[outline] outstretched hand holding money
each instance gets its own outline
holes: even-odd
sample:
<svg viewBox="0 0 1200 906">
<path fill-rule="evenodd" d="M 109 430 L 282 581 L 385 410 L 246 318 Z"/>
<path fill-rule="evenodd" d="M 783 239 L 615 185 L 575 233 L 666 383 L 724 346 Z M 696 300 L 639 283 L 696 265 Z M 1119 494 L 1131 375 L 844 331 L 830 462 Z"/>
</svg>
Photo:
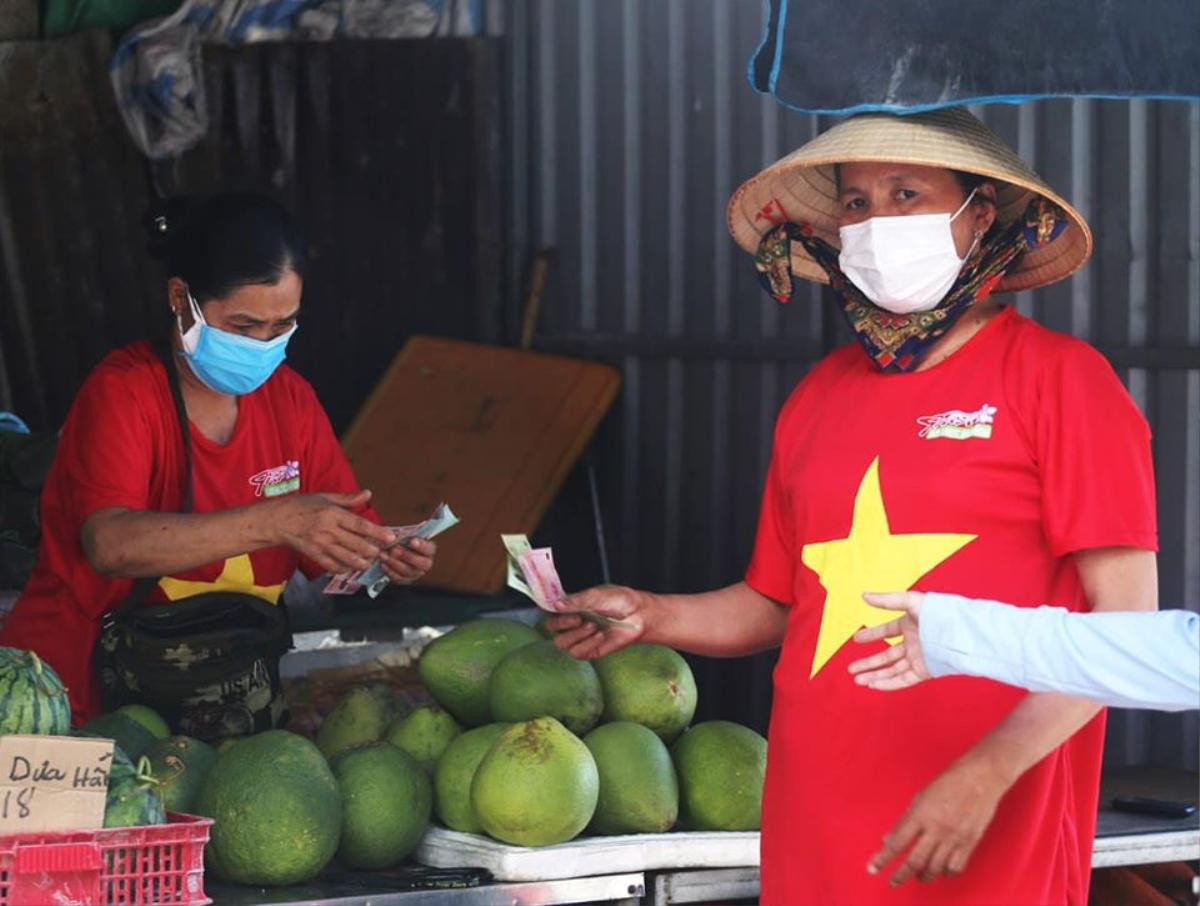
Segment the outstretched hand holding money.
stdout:
<svg viewBox="0 0 1200 906">
<path fill-rule="evenodd" d="M 504 534 L 500 536 L 507 552 L 507 583 L 509 587 L 527 596 L 541 609 L 553 614 L 560 613 L 567 609 L 565 603 L 568 599 L 556 569 L 551 548 L 533 549 L 525 535 L 515 534 Z M 625 624 L 618 618 L 585 609 L 577 611 L 581 618 L 604 627 L 619 625 L 628 630 L 635 629 L 631 624 Z"/>
<path fill-rule="evenodd" d="M 607 585 L 594 588 L 569 596 L 558 604 L 558 614 L 546 619 L 546 626 L 555 633 L 554 642 L 557 647 L 579 659 L 596 659 L 635 642 L 645 633 L 648 613 L 645 594 L 631 588 Z M 587 618 L 590 616 L 603 618 L 599 620 Z"/>
</svg>

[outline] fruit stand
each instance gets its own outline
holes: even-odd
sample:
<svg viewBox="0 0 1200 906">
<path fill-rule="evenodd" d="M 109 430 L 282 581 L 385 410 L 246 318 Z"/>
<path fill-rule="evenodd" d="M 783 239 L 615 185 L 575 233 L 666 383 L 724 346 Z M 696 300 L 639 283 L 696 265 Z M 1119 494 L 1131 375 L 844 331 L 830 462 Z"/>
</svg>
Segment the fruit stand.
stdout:
<svg viewBox="0 0 1200 906">
<path fill-rule="evenodd" d="M 704 889 L 703 874 L 740 869 L 749 896 L 756 862 L 766 741 L 753 730 L 728 721 L 693 721 L 698 696 L 689 665 L 665 645 L 635 644 L 593 663 L 562 653 L 536 621 L 537 611 L 526 609 L 466 620 L 448 629 L 384 629 L 376 641 L 332 630 L 301 631 L 279 670 L 291 712 L 289 727 L 211 743 L 175 734 L 158 713 L 141 703 L 126 705 L 70 730 L 65 687 L 32 652 L 3 648 L 3 676 L 12 692 L 3 730 L 37 745 L 104 749 L 113 760 L 92 823 L 67 825 L 75 836 L 42 840 L 7 838 L 12 850 L 0 854 L 0 867 L 47 890 L 73 884 L 79 871 L 94 872 L 101 893 L 84 894 L 83 902 L 158 903 L 162 855 L 146 870 L 142 847 L 180 822 L 203 821 L 189 875 L 188 902 L 248 903 L 513 902 L 558 903 L 643 900 L 649 890 Z M 131 842 L 117 857 L 100 855 L 105 834 Z M 0 906 L 27 906 L 35 901 L 23 895 Z"/>
<path fill-rule="evenodd" d="M 654 904 L 753 901 L 758 893 L 757 845 L 755 833 L 726 835 L 736 854 L 709 867 L 699 867 L 685 855 L 674 868 L 653 859 L 640 869 L 612 854 L 629 838 L 580 838 L 574 842 L 538 850 L 501 846 L 476 835 L 470 837 L 435 827 L 415 853 L 414 860 L 435 865 L 490 865 L 509 877 L 497 878 L 468 873 L 421 879 L 406 872 L 336 873 L 302 885 L 277 889 L 234 887 L 213 882 L 210 892 L 215 903 L 236 906 L 249 903 L 350 904 L 428 903 L 432 904 L 624 902 Z M 1141 864 L 1191 858 L 1200 846 L 1200 824 L 1195 817 L 1175 821 L 1124 814 L 1102 807 L 1099 821 L 1094 866 L 1099 867 Z M 297 676 L 351 668 L 354 663 L 403 663 L 410 640 L 370 641 L 352 630 L 344 634 L 355 641 L 345 642 L 336 629 L 298 637 L 304 649 L 285 658 L 285 672 Z M 1196 776 L 1185 772 L 1147 772 L 1139 769 L 1107 777 L 1101 799 L 1106 803 L 1118 794 L 1136 794 L 1187 800 L 1195 798 Z M 531 877 L 521 859 L 554 867 L 543 877 Z M 410 889 L 414 883 L 467 883 L 476 886 Z M 454 842 L 460 843 L 460 858 L 447 861 L 438 857 L 453 849 Z M 682 842 L 699 834 L 668 834 Z M 497 861 L 497 850 L 507 850 L 507 860 Z M 511 618 L 523 615 L 507 612 L 495 615 Z"/>
<path fill-rule="evenodd" d="M 632 646 L 632 654 L 593 665 L 563 660 L 532 624 L 535 611 L 500 612 L 445 628 L 303 629 L 280 667 L 293 709 L 292 732 L 270 731 L 213 749 L 187 737 L 174 737 L 151 710 L 137 704 L 99 716 L 73 735 L 117 742 L 104 822 L 112 829 L 0 840 L 0 867 L 10 874 L 2 906 L 34 903 L 11 879 L 78 885 L 93 870 L 110 902 L 156 902 L 145 892 L 186 876 L 190 903 L 362 906 L 388 904 L 724 903 L 755 900 L 759 889 L 757 816 L 765 741 L 746 728 L 718 721 L 692 723 L 696 695 L 685 661 L 661 646 Z M 1200 845 L 1198 819 L 1138 816 L 1102 808 L 1093 865 L 1107 867 L 1190 859 Z M 5 731 L 62 734 L 66 727 L 61 684 L 36 657 L 5 648 L 5 678 L 14 697 Z M 1132 795 L 1188 800 L 1194 798 L 1195 773 L 1131 771 L 1108 776 L 1101 798 Z M 150 850 L 184 834 L 191 849 L 187 862 L 150 860 Z M 173 816 L 168 824 L 163 810 L 194 811 L 217 820 Z M 740 788 L 730 764 L 754 779 Z M 207 838 L 207 872 L 199 874 L 200 852 Z M 706 785 L 733 792 L 713 798 L 703 794 Z"/>
</svg>

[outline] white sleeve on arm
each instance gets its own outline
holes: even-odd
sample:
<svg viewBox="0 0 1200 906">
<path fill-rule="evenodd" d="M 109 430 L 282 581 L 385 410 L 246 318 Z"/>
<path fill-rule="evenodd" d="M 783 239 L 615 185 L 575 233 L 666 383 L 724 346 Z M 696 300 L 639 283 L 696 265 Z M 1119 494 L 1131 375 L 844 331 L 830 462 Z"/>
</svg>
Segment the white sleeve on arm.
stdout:
<svg viewBox="0 0 1200 906">
<path fill-rule="evenodd" d="M 1200 615 L 1189 611 L 1076 613 L 1053 607 L 1029 608 L 927 592 L 919 613 L 920 643 L 931 676 L 959 674 L 983 677 L 1034 691 L 1057 691 L 1095 699 L 1109 706 L 1174 711 L 1200 708 Z"/>
</svg>

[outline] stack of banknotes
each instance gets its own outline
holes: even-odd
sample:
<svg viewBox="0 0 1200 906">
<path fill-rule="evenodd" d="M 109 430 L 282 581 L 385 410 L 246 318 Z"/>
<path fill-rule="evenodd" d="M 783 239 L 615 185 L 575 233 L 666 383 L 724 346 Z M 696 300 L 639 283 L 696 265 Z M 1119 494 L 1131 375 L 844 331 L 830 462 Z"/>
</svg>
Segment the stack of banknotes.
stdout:
<svg viewBox="0 0 1200 906">
<path fill-rule="evenodd" d="M 374 600 L 391 581 L 384 572 L 380 560 L 375 560 L 367 569 L 341 573 L 333 577 L 323 590 L 325 594 L 344 595 L 354 594 L 365 587 L 369 596 Z M 390 528 L 396 535 L 395 545 L 407 545 L 413 538 L 431 539 L 460 522 L 445 502 L 438 505 L 430 517 L 418 524 Z"/>
</svg>

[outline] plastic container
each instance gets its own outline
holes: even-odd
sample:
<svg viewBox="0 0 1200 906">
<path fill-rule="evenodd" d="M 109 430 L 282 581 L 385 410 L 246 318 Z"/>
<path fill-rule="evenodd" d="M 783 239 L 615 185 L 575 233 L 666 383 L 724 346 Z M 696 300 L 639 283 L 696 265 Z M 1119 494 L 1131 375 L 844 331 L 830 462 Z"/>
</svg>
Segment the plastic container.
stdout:
<svg viewBox="0 0 1200 906">
<path fill-rule="evenodd" d="M 212 819 L 171 813 L 165 825 L 0 836 L 0 906 L 153 906 L 172 903 L 181 906 L 204 906 L 212 901 L 205 895 L 203 881 L 203 848 L 209 837 Z"/>
<path fill-rule="evenodd" d="M 533 848 L 507 845 L 483 836 L 458 832 L 435 826 L 428 831 L 414 854 L 415 861 L 436 868 L 478 867 L 486 869 L 498 880 L 518 882 L 561 879 L 651 870 L 741 867 L 759 866 L 759 832 L 686 832 L 617 836 L 581 837 L 564 844 Z"/>
</svg>

